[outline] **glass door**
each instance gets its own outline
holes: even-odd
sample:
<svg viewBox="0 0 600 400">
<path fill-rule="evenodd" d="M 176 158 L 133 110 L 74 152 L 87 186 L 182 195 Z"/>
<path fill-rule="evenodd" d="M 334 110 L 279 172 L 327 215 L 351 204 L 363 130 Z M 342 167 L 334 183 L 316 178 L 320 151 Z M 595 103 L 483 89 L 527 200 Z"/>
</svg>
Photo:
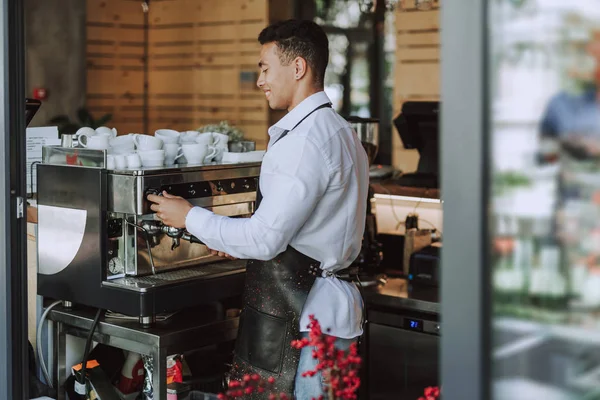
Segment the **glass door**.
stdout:
<svg viewBox="0 0 600 400">
<path fill-rule="evenodd" d="M 595 0 L 489 0 L 487 7 L 488 22 L 487 41 L 488 145 L 489 167 L 487 236 L 489 241 L 483 268 L 489 268 L 491 337 L 489 351 L 492 400 L 567 399 L 600 399 L 600 90 L 600 7 Z"/>
</svg>

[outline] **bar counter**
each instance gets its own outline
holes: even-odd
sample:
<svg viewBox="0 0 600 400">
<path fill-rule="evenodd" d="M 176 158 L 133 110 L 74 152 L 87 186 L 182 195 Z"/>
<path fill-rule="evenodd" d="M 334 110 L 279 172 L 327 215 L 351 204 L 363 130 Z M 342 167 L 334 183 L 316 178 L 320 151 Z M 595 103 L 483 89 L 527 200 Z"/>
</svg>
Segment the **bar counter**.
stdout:
<svg viewBox="0 0 600 400">
<path fill-rule="evenodd" d="M 439 297 L 439 288 L 420 285 L 414 286 L 408 282 L 408 279 L 393 277 L 385 279 L 385 283 L 376 287 L 367 288 L 363 291 L 366 303 L 368 308 L 375 307 L 382 307 L 399 311 L 404 310 L 439 315 L 440 310 Z"/>
</svg>

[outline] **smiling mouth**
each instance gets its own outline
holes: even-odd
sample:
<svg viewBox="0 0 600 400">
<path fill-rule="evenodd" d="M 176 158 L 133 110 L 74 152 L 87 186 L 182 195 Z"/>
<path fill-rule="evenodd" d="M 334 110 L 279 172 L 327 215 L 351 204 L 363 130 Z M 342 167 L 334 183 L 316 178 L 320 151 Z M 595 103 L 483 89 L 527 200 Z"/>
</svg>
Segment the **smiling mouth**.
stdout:
<svg viewBox="0 0 600 400">
<path fill-rule="evenodd" d="M 271 93 L 271 91 L 269 90 L 265 91 L 264 92 L 266 97 L 269 98 Z"/>
</svg>

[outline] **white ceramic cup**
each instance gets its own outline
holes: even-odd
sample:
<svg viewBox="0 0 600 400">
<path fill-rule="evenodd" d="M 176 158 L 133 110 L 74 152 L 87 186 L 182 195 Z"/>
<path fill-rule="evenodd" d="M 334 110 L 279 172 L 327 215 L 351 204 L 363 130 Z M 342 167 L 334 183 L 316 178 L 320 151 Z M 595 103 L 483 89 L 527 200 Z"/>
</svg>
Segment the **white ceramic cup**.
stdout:
<svg viewBox="0 0 600 400">
<path fill-rule="evenodd" d="M 213 133 L 211 132 L 206 132 L 198 135 L 195 140 L 196 143 L 205 144 L 210 146 L 214 144 Z"/>
<path fill-rule="evenodd" d="M 220 147 L 214 146 L 216 152 L 214 157 L 213 160 L 218 163 L 222 162 L 224 153 L 228 152 L 228 148 L 226 147 Z"/>
<path fill-rule="evenodd" d="M 75 134 L 75 136 L 79 137 L 80 135 L 93 136 L 96 134 L 96 131 L 93 129 L 89 127 L 80 127 Z"/>
<path fill-rule="evenodd" d="M 124 135 L 113 138 L 112 137 L 109 141 L 111 147 L 131 147 L 135 146 L 135 144 L 133 140 L 135 134 L 127 134 L 129 135 Z"/>
<path fill-rule="evenodd" d="M 194 143 L 199 135 L 199 131 L 186 131 L 180 133 L 180 141 L 182 144 L 185 143 Z"/>
<path fill-rule="evenodd" d="M 179 143 L 180 137 L 180 133 L 177 131 L 169 129 L 160 129 L 155 131 L 155 137 L 160 138 L 165 144 L 170 143 Z"/>
<path fill-rule="evenodd" d="M 119 170 L 123 170 L 127 168 L 127 162 L 126 155 L 122 154 L 117 154 L 119 155 L 114 155 L 115 167 L 115 169 Z"/>
<path fill-rule="evenodd" d="M 164 161 L 165 155 L 165 150 L 160 149 L 162 150 L 138 150 L 138 153 L 142 162 L 145 160 L 152 160 L 163 159 Z"/>
<path fill-rule="evenodd" d="M 116 165 L 115 162 L 114 156 L 110 155 L 107 155 L 106 168 L 106 169 L 113 170 L 114 170 Z"/>
<path fill-rule="evenodd" d="M 177 143 L 165 143 L 164 145 L 165 157 L 165 164 L 168 165 L 173 165 L 178 154 L 180 147 L 181 146 Z"/>
<path fill-rule="evenodd" d="M 213 138 L 213 145 L 216 147 L 223 147 L 227 148 L 229 139 L 228 135 L 216 132 L 212 132 Z"/>
<path fill-rule="evenodd" d="M 145 151 L 146 150 L 157 150 L 162 149 L 163 145 L 163 141 L 159 138 L 147 135 L 142 134 L 138 134 L 133 136 L 133 140 L 136 147 L 139 150 Z"/>
<path fill-rule="evenodd" d="M 105 126 L 102 126 L 95 129 L 97 135 L 104 135 L 113 138 L 117 137 L 117 130 L 114 128 L 112 128 L 112 129 Z"/>
<path fill-rule="evenodd" d="M 165 155 L 165 150 L 145 150 L 143 151 L 138 151 L 141 161 L 142 167 L 160 167 L 164 165 Z"/>
<path fill-rule="evenodd" d="M 141 160 L 139 154 L 135 153 L 131 153 L 126 156 L 127 164 L 127 168 L 132 169 L 141 167 Z"/>
<path fill-rule="evenodd" d="M 119 154 L 122 155 L 126 155 L 135 151 L 135 147 L 132 142 L 132 144 L 130 145 L 123 145 L 113 146 L 112 144 L 109 150 L 109 153 L 115 155 Z"/>
<path fill-rule="evenodd" d="M 182 155 L 185 156 L 188 165 L 200 165 L 204 164 L 206 159 L 212 159 L 216 153 L 215 149 L 214 147 L 199 143 L 186 143 L 182 144 L 180 153 L 177 155 L 176 159 L 181 157 Z"/>
<path fill-rule="evenodd" d="M 89 136 L 86 134 L 82 134 L 79 138 L 79 142 L 81 146 L 86 148 L 93 149 L 100 149 L 104 150 L 109 148 L 109 136 L 99 135 Z"/>
<path fill-rule="evenodd" d="M 145 167 L 154 167 L 152 168 L 160 167 L 164 166 L 164 158 L 160 158 L 162 159 L 142 159 L 142 166 Z"/>
</svg>

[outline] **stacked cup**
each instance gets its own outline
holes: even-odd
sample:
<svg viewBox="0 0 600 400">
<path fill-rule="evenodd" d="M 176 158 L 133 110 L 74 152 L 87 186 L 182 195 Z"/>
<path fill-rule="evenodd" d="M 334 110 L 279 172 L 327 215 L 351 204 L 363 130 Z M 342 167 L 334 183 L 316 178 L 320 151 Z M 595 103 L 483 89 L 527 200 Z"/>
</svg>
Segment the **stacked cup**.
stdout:
<svg viewBox="0 0 600 400">
<path fill-rule="evenodd" d="M 165 159 L 165 151 L 163 148 L 164 142 L 160 137 L 145 135 L 135 135 L 133 140 L 137 149 L 137 153 L 138 153 L 143 167 L 160 167 L 164 165 Z"/>
<path fill-rule="evenodd" d="M 214 158 L 215 162 L 221 162 L 223 158 L 223 154 L 228 151 L 229 136 L 221 133 L 213 132 L 213 145 L 217 151 Z"/>
<path fill-rule="evenodd" d="M 168 129 L 160 129 L 155 132 L 155 137 L 159 138 L 164 142 L 163 148 L 165 152 L 165 161 L 164 159 L 166 165 L 174 165 L 180 147 L 179 143 L 181 134 L 177 131 Z"/>
<path fill-rule="evenodd" d="M 102 127 L 95 130 L 88 128 L 82 128 L 78 133 L 80 142 L 83 147 L 108 150 L 107 169 L 114 169 L 137 168 L 144 167 L 155 168 L 173 165 L 176 161 L 181 164 L 196 165 L 210 164 L 214 161 L 221 162 L 224 153 L 228 151 L 228 135 L 215 132 L 200 133 L 196 131 L 179 132 L 171 129 L 158 129 L 153 136 L 131 133 L 127 135 L 116 137 L 116 129 Z"/>
</svg>

